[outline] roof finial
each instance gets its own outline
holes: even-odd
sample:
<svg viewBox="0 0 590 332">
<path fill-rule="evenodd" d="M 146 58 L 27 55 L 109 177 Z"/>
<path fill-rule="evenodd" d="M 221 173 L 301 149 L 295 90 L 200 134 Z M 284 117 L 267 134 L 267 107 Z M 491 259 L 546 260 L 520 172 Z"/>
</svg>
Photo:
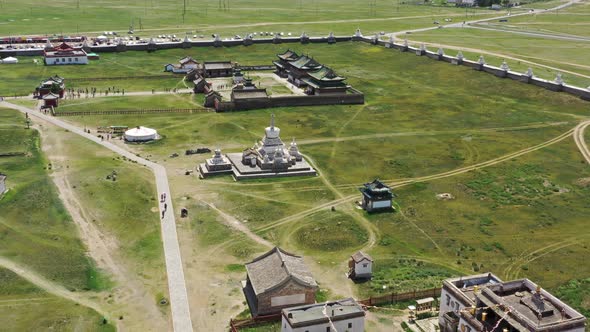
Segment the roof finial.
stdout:
<svg viewBox="0 0 590 332">
<path fill-rule="evenodd" d="M 271 116 L 271 121 L 270 125 L 271 129 L 274 129 L 274 113 L 272 113 Z"/>
</svg>

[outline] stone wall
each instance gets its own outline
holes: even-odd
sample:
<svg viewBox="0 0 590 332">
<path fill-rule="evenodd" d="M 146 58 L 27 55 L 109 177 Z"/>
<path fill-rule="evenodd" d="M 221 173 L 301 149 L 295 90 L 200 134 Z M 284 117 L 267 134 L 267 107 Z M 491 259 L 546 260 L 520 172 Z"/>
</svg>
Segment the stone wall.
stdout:
<svg viewBox="0 0 590 332">
<path fill-rule="evenodd" d="M 311 304 L 315 303 L 315 299 L 316 289 L 309 287 L 305 287 L 299 284 L 292 281 L 290 281 L 282 287 L 274 291 L 258 296 L 258 315 L 264 315 L 272 313 L 277 313 L 281 311 L 281 309 L 294 306 L 299 304 L 291 305 L 271 307 L 271 297 L 299 294 L 304 293 L 305 295 L 305 303 L 300 304 Z"/>
<path fill-rule="evenodd" d="M 364 94 L 354 88 L 349 88 L 349 92 L 345 94 L 315 95 L 299 95 L 274 97 L 270 96 L 266 98 L 239 99 L 231 101 L 223 101 L 219 102 L 216 108 L 216 112 L 237 111 L 276 107 L 308 106 L 329 105 L 337 105 L 364 104 Z"/>
</svg>

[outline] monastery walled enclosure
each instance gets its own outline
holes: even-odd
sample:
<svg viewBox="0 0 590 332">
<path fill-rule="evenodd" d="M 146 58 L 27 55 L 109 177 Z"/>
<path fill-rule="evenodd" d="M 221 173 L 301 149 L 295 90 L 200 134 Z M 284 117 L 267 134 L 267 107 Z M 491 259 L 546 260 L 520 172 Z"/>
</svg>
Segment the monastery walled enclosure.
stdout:
<svg viewBox="0 0 590 332">
<path fill-rule="evenodd" d="M 352 36 L 331 36 L 319 37 L 310 37 L 306 35 L 299 37 L 290 37 L 232 40 L 183 41 L 179 42 L 155 43 L 136 44 L 128 45 L 123 44 L 113 45 L 85 46 L 85 51 L 98 52 L 152 51 L 165 49 L 201 47 L 222 47 L 261 44 L 302 43 L 321 43 L 332 44 L 338 42 L 364 42 L 404 52 L 412 52 L 419 56 L 425 56 L 432 59 L 458 65 L 462 65 L 503 78 L 508 78 L 540 87 L 551 91 L 567 93 L 581 98 L 590 102 L 590 89 L 547 80 L 532 76 L 528 76 L 524 73 L 520 73 L 476 61 L 468 60 L 461 57 L 447 55 L 408 45 L 404 42 L 399 43 L 379 40 L 375 37 L 367 37 L 358 35 Z M 295 97 L 282 97 L 260 106 L 265 107 L 300 105 L 323 105 L 323 102 L 309 104 L 309 98 L 304 103 Z M 0 57 L 17 56 L 38 56 L 43 55 L 43 49 L 26 50 L 13 49 L 9 50 L 0 50 Z M 363 103 L 358 100 L 347 100 L 344 104 Z M 234 107 L 239 110 L 240 105 L 226 105 L 228 110 Z M 349 99 L 357 99 L 360 97 L 352 95 Z M 293 98 L 293 100 L 286 99 Z"/>
</svg>

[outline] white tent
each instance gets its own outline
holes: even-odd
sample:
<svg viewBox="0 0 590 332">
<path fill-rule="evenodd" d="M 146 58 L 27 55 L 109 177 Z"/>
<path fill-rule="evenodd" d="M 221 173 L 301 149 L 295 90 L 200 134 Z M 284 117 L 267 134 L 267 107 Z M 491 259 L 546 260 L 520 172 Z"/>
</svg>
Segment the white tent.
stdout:
<svg viewBox="0 0 590 332">
<path fill-rule="evenodd" d="M 125 140 L 131 142 L 137 142 L 148 141 L 153 140 L 157 138 L 157 131 L 153 129 L 145 127 L 138 126 L 138 127 L 127 130 L 124 135 Z"/>
<path fill-rule="evenodd" d="M 18 59 L 13 57 L 8 57 L 1 60 L 0 59 L 0 63 L 7 64 L 16 64 L 18 63 Z"/>
</svg>

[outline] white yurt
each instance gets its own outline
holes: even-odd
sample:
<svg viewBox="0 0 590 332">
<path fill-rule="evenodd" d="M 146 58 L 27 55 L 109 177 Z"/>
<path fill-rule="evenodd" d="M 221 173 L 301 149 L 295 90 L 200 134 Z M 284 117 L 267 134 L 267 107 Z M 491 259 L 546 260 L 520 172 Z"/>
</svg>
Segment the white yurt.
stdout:
<svg viewBox="0 0 590 332">
<path fill-rule="evenodd" d="M 5 64 L 16 64 L 18 63 L 18 59 L 14 57 L 8 57 L 3 59 L 2 60 L 1 58 L 0 63 Z"/>
<path fill-rule="evenodd" d="M 144 142 L 154 140 L 158 137 L 157 130 L 149 128 L 140 126 L 127 130 L 124 135 L 124 139 L 129 142 Z"/>
</svg>

